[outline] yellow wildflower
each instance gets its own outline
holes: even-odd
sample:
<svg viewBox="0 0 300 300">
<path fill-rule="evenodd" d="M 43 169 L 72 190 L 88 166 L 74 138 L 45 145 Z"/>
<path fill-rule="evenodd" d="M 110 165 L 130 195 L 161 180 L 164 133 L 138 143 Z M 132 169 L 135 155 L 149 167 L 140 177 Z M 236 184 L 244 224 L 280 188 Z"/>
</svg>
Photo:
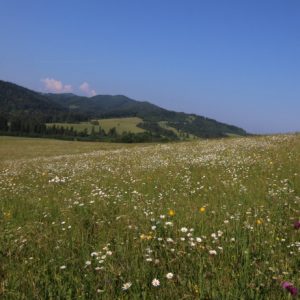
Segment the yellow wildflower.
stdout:
<svg viewBox="0 0 300 300">
<path fill-rule="evenodd" d="M 196 285 L 194 285 L 194 290 L 196 294 L 199 294 L 200 291 L 198 286 Z"/>
<path fill-rule="evenodd" d="M 140 236 L 141 240 L 151 240 L 152 239 L 152 235 L 151 234 L 149 235 L 141 234 Z"/>
<path fill-rule="evenodd" d="M 4 215 L 4 219 L 8 219 L 7 220 L 11 218 L 11 213 L 9 212 L 4 212 L 3 215 Z"/>
<path fill-rule="evenodd" d="M 170 209 L 168 213 L 168 215 L 172 217 L 173 216 L 175 215 L 175 211 L 172 209 Z"/>
<path fill-rule="evenodd" d="M 199 212 L 202 213 L 204 213 L 206 209 L 205 207 L 201 207 L 200 209 L 199 207 Z"/>
</svg>

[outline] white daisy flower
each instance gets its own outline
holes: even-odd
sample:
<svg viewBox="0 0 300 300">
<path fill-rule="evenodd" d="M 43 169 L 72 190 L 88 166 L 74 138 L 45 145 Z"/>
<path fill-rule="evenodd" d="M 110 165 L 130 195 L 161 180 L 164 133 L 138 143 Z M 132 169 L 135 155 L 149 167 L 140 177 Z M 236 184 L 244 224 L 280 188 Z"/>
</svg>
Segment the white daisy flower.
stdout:
<svg viewBox="0 0 300 300">
<path fill-rule="evenodd" d="M 209 254 L 212 255 L 217 255 L 217 254 L 216 250 L 209 250 Z"/>
<path fill-rule="evenodd" d="M 189 230 L 185 227 L 183 227 L 179 230 L 181 230 L 181 232 L 185 233 Z"/>
<path fill-rule="evenodd" d="M 122 290 L 124 290 L 124 291 L 129 289 L 132 285 L 132 283 L 130 282 L 128 282 L 124 284 L 123 283 Z"/>
<path fill-rule="evenodd" d="M 152 285 L 155 287 L 161 286 L 160 285 L 160 281 L 158 279 L 154 278 L 152 281 Z"/>
</svg>

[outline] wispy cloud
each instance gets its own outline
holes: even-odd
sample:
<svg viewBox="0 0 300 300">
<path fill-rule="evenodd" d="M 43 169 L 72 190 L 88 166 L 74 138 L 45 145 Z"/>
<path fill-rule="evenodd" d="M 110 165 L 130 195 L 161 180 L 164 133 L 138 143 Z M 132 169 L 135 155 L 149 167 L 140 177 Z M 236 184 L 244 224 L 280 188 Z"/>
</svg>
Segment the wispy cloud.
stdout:
<svg viewBox="0 0 300 300">
<path fill-rule="evenodd" d="M 95 96 L 96 94 L 96 92 L 93 88 L 92 90 L 90 86 L 87 82 L 83 82 L 79 87 L 79 89 L 83 92 L 88 96 L 90 96 L 88 97 Z"/>
<path fill-rule="evenodd" d="M 65 85 L 60 81 L 53 78 L 43 78 L 45 79 L 41 79 L 41 81 L 44 85 L 44 89 L 49 92 L 60 93 L 65 93 L 72 92 L 73 90 L 72 86 L 67 84 L 68 85 Z"/>
</svg>

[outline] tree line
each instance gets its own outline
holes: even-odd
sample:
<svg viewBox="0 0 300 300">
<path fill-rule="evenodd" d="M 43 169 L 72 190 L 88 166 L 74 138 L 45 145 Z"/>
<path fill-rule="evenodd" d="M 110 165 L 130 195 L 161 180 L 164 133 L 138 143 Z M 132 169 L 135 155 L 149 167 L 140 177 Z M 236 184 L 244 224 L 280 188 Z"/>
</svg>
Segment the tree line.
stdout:
<svg viewBox="0 0 300 300">
<path fill-rule="evenodd" d="M 107 132 L 99 126 L 96 126 L 100 129 L 95 130 L 95 126 L 91 126 L 91 132 L 88 132 L 87 128 L 81 131 L 77 131 L 71 126 L 63 126 L 55 124 L 47 126 L 43 117 L 38 114 L 31 114 L 30 117 L 24 113 L 18 113 L 8 116 L 0 113 L 0 134 L 3 135 L 19 136 L 38 137 L 44 137 L 71 140 L 98 141 L 118 142 L 129 143 L 163 141 L 169 141 L 177 139 L 175 134 L 166 130 L 160 131 L 152 123 L 152 126 L 147 125 L 143 127 L 149 130 L 141 133 L 134 133 L 125 131 L 121 134 L 118 133 L 115 127 L 111 128 Z M 162 131 L 165 135 L 161 135 Z"/>
</svg>

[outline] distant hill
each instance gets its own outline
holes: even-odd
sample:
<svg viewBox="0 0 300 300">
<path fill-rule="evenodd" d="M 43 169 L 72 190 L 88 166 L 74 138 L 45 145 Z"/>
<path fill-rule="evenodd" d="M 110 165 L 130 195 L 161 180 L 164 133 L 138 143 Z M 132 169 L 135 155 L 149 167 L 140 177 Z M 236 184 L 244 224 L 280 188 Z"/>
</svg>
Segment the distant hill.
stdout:
<svg viewBox="0 0 300 300">
<path fill-rule="evenodd" d="M 88 122 L 99 119 L 136 117 L 143 121 L 137 125 L 145 132 L 158 137 L 162 137 L 170 139 L 176 139 L 176 136 L 186 137 L 190 135 L 194 137 L 210 138 L 215 137 L 222 137 L 234 135 L 247 135 L 246 131 L 238 127 L 219 122 L 215 120 L 194 114 L 189 114 L 167 110 L 148 102 L 134 100 L 122 95 L 110 96 L 112 95 L 99 95 L 92 97 L 88 97 L 78 96 L 70 93 L 66 94 L 44 94 L 33 91 L 9 82 L 0 81 L 0 118 L 2 118 L 2 125 L 6 122 L 10 123 L 11 119 L 22 119 L 24 123 L 31 119 L 37 120 L 42 123 L 69 123 Z"/>
<path fill-rule="evenodd" d="M 46 94 L 47 97 L 57 103 L 72 111 L 80 111 L 96 118 L 125 117 L 137 116 L 149 120 L 154 120 L 159 121 L 166 118 L 171 118 L 179 114 L 176 112 L 169 111 L 148 102 L 137 101 L 122 95 L 118 95 L 114 96 L 110 95 L 98 95 L 91 98 L 79 96 L 72 94 Z"/>
<path fill-rule="evenodd" d="M 68 110 L 62 106 L 48 98 L 39 93 L 30 90 L 12 83 L 6 82 L 0 80 L 0 113 L 4 114 L 9 115 L 17 113 L 30 114 L 39 114 L 48 119 L 55 115 L 68 112 Z"/>
<path fill-rule="evenodd" d="M 215 120 L 198 115 L 172 111 L 165 109 L 145 101 L 137 101 L 122 95 L 113 96 L 109 95 L 98 95 L 90 98 L 86 97 L 77 96 L 73 94 L 47 94 L 46 96 L 57 104 L 62 105 L 67 109 L 74 112 L 81 112 L 86 114 L 91 118 L 105 118 L 128 117 L 138 117 L 144 120 L 144 128 L 153 123 L 166 122 L 168 126 L 184 132 L 190 134 L 200 137 L 220 137 L 230 135 L 247 135 L 246 131 L 238 127 L 219 122 Z"/>
</svg>

